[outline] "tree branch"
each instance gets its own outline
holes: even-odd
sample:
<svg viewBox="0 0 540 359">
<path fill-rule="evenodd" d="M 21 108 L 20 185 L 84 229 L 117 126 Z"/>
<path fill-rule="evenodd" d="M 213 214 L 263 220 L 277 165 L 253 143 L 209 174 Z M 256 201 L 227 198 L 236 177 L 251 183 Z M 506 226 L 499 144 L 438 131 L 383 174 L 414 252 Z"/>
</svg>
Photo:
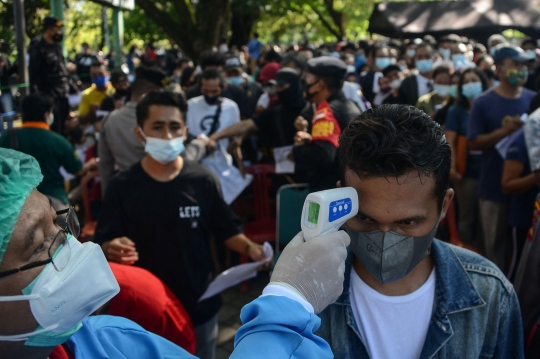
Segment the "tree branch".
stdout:
<svg viewBox="0 0 540 359">
<path fill-rule="evenodd" d="M 187 46 L 186 37 L 178 36 L 178 30 L 179 24 L 172 19 L 167 13 L 159 9 L 155 4 L 154 0 L 136 0 L 137 5 L 139 5 L 145 12 L 145 14 L 154 20 L 158 26 L 162 27 L 165 33 L 173 39 L 179 46 L 183 48 Z"/>
<path fill-rule="evenodd" d="M 308 4 L 312 10 L 316 13 L 324 26 L 339 40 L 341 40 L 342 35 L 337 31 L 333 27 L 324 17 L 323 14 L 310 3 L 308 3 Z"/>
</svg>

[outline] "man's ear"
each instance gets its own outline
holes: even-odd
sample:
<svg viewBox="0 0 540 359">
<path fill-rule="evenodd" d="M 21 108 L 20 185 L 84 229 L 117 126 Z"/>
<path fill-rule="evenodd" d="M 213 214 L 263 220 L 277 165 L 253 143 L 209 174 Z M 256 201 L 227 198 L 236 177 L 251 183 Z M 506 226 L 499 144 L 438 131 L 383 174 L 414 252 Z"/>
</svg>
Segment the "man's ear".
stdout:
<svg viewBox="0 0 540 359">
<path fill-rule="evenodd" d="M 447 212 L 451 204 L 455 194 L 453 189 L 452 188 L 448 188 L 445 197 L 443 201 L 441 216 L 441 220 L 446 217 Z"/>
<path fill-rule="evenodd" d="M 339 188 L 341 188 L 342 187 L 341 182 L 341 180 L 338 180 L 336 183 L 336 187 Z"/>
<path fill-rule="evenodd" d="M 146 143 L 146 141 L 144 137 L 141 133 L 141 130 L 139 126 L 138 126 L 134 128 L 134 133 L 138 140 L 144 144 Z"/>
<path fill-rule="evenodd" d="M 189 126 L 185 126 L 184 129 L 184 136 L 183 134 L 184 140 L 188 140 L 187 139 L 189 135 Z"/>
</svg>

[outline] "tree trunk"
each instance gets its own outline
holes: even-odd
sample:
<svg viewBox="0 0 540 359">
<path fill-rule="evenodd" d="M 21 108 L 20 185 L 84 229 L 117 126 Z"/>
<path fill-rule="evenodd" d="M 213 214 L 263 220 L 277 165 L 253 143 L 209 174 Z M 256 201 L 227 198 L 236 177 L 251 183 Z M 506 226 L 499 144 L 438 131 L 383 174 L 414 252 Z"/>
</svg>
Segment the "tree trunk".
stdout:
<svg viewBox="0 0 540 359">
<path fill-rule="evenodd" d="M 197 4 L 193 6 L 187 0 L 172 0 L 173 9 L 166 9 L 167 3 L 154 0 L 136 0 L 136 2 L 145 12 L 147 16 L 156 22 L 171 39 L 180 46 L 185 54 L 195 60 L 197 60 L 201 52 L 212 47 L 218 45 L 221 34 L 224 28 L 229 29 L 229 22 L 230 0 L 199 0 Z"/>
<path fill-rule="evenodd" d="M 248 43 L 253 27 L 255 23 L 258 19 L 260 15 L 260 9 L 256 9 L 250 13 L 248 13 L 241 11 L 235 11 L 233 7 L 232 15 L 232 19 L 231 28 L 232 34 L 229 43 L 231 46 L 236 45 L 239 49 Z"/>
</svg>

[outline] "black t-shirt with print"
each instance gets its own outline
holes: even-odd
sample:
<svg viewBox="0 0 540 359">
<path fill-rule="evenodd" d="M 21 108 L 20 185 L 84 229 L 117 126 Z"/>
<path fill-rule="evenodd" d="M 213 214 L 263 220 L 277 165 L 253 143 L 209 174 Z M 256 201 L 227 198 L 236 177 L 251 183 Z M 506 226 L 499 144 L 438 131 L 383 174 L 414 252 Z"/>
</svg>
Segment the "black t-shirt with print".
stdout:
<svg viewBox="0 0 540 359">
<path fill-rule="evenodd" d="M 120 174 L 111 181 L 104 198 L 95 235 L 95 241 L 100 244 L 118 237 L 129 237 L 135 244 L 140 258 L 134 265 L 148 269 L 165 283 L 179 299 L 186 309 L 195 325 L 202 324 L 216 314 L 221 305 L 221 299 L 218 295 L 198 303 L 198 299 L 204 292 L 212 278 L 213 268 L 209 241 L 212 234 L 219 241 L 223 241 L 242 232 L 241 221 L 224 201 L 220 192 L 219 181 L 210 170 L 194 162 L 184 161 L 184 165 L 179 175 L 170 182 L 159 182 L 151 178 L 143 169 L 139 162 L 128 171 Z"/>
</svg>

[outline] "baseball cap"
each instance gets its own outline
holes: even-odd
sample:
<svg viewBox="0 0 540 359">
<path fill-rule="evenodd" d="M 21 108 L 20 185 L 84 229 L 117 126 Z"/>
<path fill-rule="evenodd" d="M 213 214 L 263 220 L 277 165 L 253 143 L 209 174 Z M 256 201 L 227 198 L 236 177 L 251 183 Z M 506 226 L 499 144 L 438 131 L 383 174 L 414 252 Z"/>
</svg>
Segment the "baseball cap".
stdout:
<svg viewBox="0 0 540 359">
<path fill-rule="evenodd" d="M 501 63 L 504 59 L 509 58 L 516 61 L 521 62 L 527 62 L 535 59 L 528 54 L 521 48 L 513 45 L 505 44 L 500 44 L 495 47 L 494 61 L 495 65 Z"/>
<path fill-rule="evenodd" d="M 313 58 L 307 61 L 307 66 L 308 72 L 314 75 L 319 76 L 325 76 L 339 78 L 343 78 L 347 71 L 347 65 L 341 59 L 330 56 L 320 56 L 322 57 Z"/>
<path fill-rule="evenodd" d="M 297 81 L 299 81 L 300 77 L 299 73 L 294 69 L 290 68 L 283 68 L 277 72 L 275 79 L 275 82 L 279 85 L 291 84 Z"/>
</svg>

